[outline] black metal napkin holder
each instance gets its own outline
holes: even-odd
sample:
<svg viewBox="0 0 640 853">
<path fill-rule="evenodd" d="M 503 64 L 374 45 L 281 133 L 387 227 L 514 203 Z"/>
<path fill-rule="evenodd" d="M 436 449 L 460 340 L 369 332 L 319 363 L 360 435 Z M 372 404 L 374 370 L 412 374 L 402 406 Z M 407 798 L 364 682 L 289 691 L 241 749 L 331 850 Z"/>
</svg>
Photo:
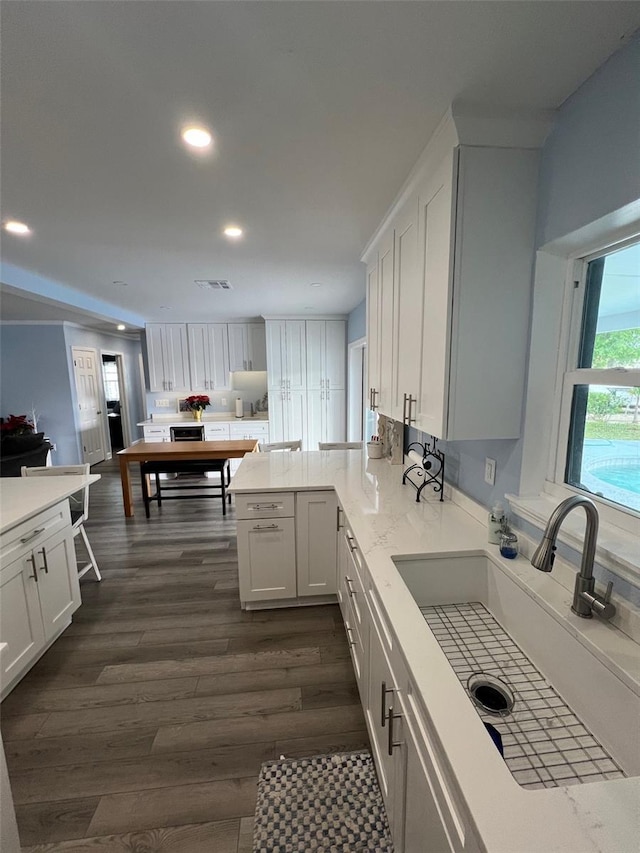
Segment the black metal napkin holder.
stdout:
<svg viewBox="0 0 640 853">
<path fill-rule="evenodd" d="M 437 448 L 437 438 L 432 437 L 431 442 L 424 443 L 414 442 L 407 447 L 407 453 L 414 448 L 419 450 L 422 455 L 421 463 L 415 463 L 409 466 L 403 473 L 402 484 L 409 483 L 417 491 L 416 502 L 420 501 L 421 494 L 426 486 L 432 485 L 434 492 L 441 494 L 439 500 L 443 502 L 444 487 L 445 454 Z M 414 482 L 409 476 L 411 474 L 422 482 Z"/>
</svg>

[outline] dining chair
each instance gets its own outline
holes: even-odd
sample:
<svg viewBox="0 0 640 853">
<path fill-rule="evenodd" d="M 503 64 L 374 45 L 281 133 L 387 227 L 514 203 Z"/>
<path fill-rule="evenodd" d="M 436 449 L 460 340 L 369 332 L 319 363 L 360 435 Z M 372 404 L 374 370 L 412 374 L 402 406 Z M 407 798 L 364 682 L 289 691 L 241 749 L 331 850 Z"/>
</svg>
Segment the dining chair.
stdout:
<svg viewBox="0 0 640 853">
<path fill-rule="evenodd" d="M 354 441 L 350 442 L 318 442 L 318 450 L 354 449 L 363 449 L 363 442 L 359 441 Z"/>
<path fill-rule="evenodd" d="M 298 440 L 296 441 L 290 441 L 271 443 L 263 443 L 259 444 L 259 449 L 261 452 L 284 451 L 302 451 L 302 440 Z"/>
<path fill-rule="evenodd" d="M 84 526 L 89 516 L 89 484 L 70 496 L 70 504 L 72 528 L 74 539 L 79 535 L 82 537 L 89 561 L 79 568 L 78 573 L 79 579 L 91 570 L 95 571 L 97 581 L 102 579 L 93 551 L 88 539 Z M 21 477 L 31 477 L 71 475 L 90 475 L 90 464 L 78 464 L 80 465 L 56 466 L 43 466 L 33 467 L 21 466 Z"/>
</svg>

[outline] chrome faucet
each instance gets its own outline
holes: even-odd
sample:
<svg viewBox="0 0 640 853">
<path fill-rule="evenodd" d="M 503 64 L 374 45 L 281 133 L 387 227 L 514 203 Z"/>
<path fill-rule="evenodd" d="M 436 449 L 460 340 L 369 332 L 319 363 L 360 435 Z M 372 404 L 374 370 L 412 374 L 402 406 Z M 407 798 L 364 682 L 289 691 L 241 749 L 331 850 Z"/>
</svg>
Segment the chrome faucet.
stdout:
<svg viewBox="0 0 640 853">
<path fill-rule="evenodd" d="M 595 581 L 593 577 L 593 568 L 599 519 L 597 509 L 593 501 L 586 497 L 575 495 L 564 500 L 554 510 L 547 523 L 542 540 L 533 555 L 530 563 L 540 571 L 551 572 L 555 556 L 556 541 L 560 526 L 565 518 L 575 507 L 582 506 L 586 514 L 586 529 L 580 570 L 576 577 L 573 600 L 571 608 L 579 617 L 591 618 L 593 612 L 605 619 L 610 619 L 616 611 L 615 606 L 610 601 L 613 583 L 609 582 L 605 595 L 601 597 L 595 593 Z"/>
</svg>

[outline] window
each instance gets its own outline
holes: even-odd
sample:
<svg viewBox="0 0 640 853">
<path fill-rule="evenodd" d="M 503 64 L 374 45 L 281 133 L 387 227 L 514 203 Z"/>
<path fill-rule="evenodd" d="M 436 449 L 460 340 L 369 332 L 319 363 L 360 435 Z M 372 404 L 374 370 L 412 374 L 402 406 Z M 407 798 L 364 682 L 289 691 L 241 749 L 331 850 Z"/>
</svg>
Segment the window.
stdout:
<svg viewBox="0 0 640 853">
<path fill-rule="evenodd" d="M 631 511 L 640 512 L 640 242 L 581 261 L 580 289 L 572 317 L 573 340 L 569 347 L 569 369 L 564 375 L 560 429 L 560 449 L 555 480 Z M 561 451 L 566 440 L 566 453 Z"/>
</svg>

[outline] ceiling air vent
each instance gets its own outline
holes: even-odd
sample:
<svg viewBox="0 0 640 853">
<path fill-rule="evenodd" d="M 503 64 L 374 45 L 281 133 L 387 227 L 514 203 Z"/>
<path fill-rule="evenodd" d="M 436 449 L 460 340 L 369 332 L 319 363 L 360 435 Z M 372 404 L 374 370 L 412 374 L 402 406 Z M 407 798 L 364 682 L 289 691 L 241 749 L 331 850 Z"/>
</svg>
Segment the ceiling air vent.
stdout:
<svg viewBox="0 0 640 853">
<path fill-rule="evenodd" d="M 228 280 L 194 280 L 197 286 L 204 290 L 230 290 L 234 289 Z"/>
</svg>

